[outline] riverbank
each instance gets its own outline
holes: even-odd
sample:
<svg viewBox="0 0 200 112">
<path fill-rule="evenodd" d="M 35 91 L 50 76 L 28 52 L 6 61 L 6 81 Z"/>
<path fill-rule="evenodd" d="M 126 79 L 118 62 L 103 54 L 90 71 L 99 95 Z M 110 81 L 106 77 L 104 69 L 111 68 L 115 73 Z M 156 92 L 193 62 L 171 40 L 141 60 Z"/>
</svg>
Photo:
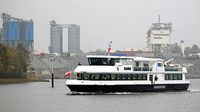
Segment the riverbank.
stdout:
<svg viewBox="0 0 200 112">
<path fill-rule="evenodd" d="M 186 79 L 200 79 L 200 75 L 186 75 Z"/>
<path fill-rule="evenodd" d="M 21 78 L 19 79 L 0 79 L 0 84 L 14 84 L 21 83 L 34 82 L 49 82 L 49 80 L 43 79 L 42 80 L 34 79 Z"/>
</svg>

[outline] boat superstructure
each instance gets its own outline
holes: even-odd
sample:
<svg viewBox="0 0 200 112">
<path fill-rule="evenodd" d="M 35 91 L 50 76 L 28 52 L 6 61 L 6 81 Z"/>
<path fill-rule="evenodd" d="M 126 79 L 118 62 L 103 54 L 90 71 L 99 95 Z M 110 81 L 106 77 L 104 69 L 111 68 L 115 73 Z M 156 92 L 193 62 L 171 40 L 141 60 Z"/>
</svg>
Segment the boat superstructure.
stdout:
<svg viewBox="0 0 200 112">
<path fill-rule="evenodd" d="M 177 64 L 170 64 L 166 62 L 162 59 L 156 58 L 134 57 L 122 56 L 109 56 L 101 55 L 103 56 L 95 55 L 88 55 L 87 57 L 89 65 L 80 65 L 76 67 L 75 71 L 74 71 L 76 75 L 76 79 L 71 79 L 66 81 L 66 84 L 72 92 L 106 92 L 104 93 L 113 92 L 132 92 L 165 91 L 182 91 L 187 89 L 190 83 L 189 81 L 185 79 L 185 74 L 187 73 L 187 69 Z"/>
</svg>

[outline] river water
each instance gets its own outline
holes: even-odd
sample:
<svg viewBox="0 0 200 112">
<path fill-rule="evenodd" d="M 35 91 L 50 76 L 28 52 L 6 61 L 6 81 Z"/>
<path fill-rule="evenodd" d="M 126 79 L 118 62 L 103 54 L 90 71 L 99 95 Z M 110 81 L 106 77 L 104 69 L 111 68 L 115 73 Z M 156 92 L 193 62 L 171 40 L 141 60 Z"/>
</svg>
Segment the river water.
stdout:
<svg viewBox="0 0 200 112">
<path fill-rule="evenodd" d="M 123 94 L 95 95 L 69 95 L 69 89 L 65 85 L 65 80 L 55 80 L 55 87 L 51 89 L 51 82 L 34 82 L 19 84 L 12 84 L 0 85 L 0 112 L 140 112 L 196 112 L 200 112 L 200 82 L 199 78 L 194 80 L 191 80 L 191 84 L 188 91 L 182 92 L 174 92 L 142 93 Z"/>
</svg>

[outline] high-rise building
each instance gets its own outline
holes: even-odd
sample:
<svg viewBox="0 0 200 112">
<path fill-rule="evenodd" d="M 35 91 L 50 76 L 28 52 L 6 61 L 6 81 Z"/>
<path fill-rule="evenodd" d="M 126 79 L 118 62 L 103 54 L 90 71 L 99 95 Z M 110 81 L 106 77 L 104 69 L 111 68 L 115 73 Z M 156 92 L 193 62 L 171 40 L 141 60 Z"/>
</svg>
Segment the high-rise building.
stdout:
<svg viewBox="0 0 200 112">
<path fill-rule="evenodd" d="M 73 53 L 78 54 L 80 51 L 80 27 L 77 25 L 73 25 L 75 24 L 71 25 L 68 27 L 68 51 L 69 53 Z"/>
<path fill-rule="evenodd" d="M 50 30 L 50 45 L 49 50 L 51 54 L 54 53 L 62 54 L 63 52 L 63 29 L 61 25 L 56 24 L 56 23 L 55 21 L 51 21 L 50 24 L 51 25 Z"/>
<path fill-rule="evenodd" d="M 54 20 L 50 22 L 50 45 L 49 50 L 51 54 L 53 53 L 57 53 L 62 55 L 63 51 L 63 33 L 63 28 L 67 28 L 68 29 L 68 49 L 68 53 L 75 54 L 79 55 L 78 54 L 80 51 L 80 26 L 73 24 L 57 24 Z M 64 42 L 65 43 L 67 43 L 67 42 Z"/>
</svg>

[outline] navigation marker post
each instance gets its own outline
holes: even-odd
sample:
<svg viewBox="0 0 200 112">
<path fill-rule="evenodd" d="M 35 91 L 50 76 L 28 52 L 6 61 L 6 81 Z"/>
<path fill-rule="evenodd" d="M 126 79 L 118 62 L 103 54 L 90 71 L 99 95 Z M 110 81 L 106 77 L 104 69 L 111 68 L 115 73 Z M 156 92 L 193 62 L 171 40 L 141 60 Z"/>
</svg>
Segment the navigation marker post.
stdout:
<svg viewBox="0 0 200 112">
<path fill-rule="evenodd" d="M 55 59 L 57 55 L 57 53 L 53 53 L 51 56 L 51 69 L 52 77 L 51 78 L 52 82 L 51 80 L 52 84 L 52 89 L 54 86 L 54 75 L 53 66 Z"/>
</svg>

